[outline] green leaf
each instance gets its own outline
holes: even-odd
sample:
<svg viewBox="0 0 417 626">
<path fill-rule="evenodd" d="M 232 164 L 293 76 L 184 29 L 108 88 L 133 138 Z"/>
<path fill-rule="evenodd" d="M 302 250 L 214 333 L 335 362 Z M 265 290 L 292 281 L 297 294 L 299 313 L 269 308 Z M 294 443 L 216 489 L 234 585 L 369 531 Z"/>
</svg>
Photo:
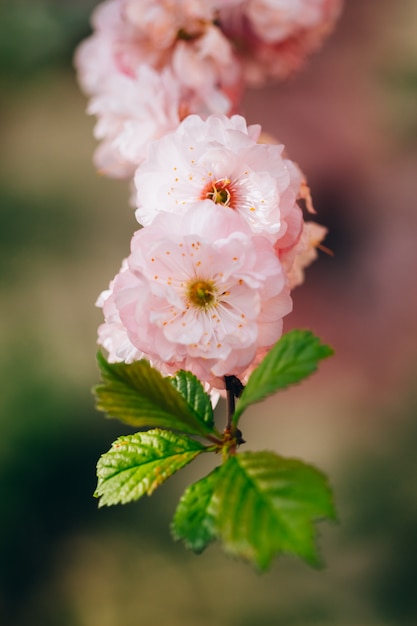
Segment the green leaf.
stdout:
<svg viewBox="0 0 417 626">
<path fill-rule="evenodd" d="M 253 562 L 262 570 L 266 570 L 275 554 L 288 553 L 298 555 L 314 566 L 320 563 L 315 544 L 315 530 L 313 522 L 321 518 L 335 519 L 335 514 L 331 492 L 324 475 L 316 469 L 297 460 L 282 458 L 271 452 L 248 452 L 231 456 L 221 468 L 217 483 L 217 487 L 211 499 L 208 512 L 216 519 L 217 532 L 227 552 Z"/>
<path fill-rule="evenodd" d="M 173 474 L 186 465 L 206 449 L 201 443 L 186 436 L 167 431 L 155 429 L 118 438 L 113 444 L 111 449 L 99 459 L 97 466 L 98 483 L 95 496 L 101 498 L 99 506 L 118 504 L 122 504 L 138 499 L 146 494 L 151 495 L 154 490 Z"/>
<path fill-rule="evenodd" d="M 236 410 L 232 421 L 236 425 L 240 416 L 246 409 L 250 405 L 260 401 L 277 391 L 299 382 L 317 370 L 319 360 L 332 356 L 333 351 L 329 346 L 322 344 L 320 339 L 309 331 L 293 330 L 283 336 L 273 347 L 251 375 L 243 392 L 237 403 Z"/>
<path fill-rule="evenodd" d="M 194 435 L 201 435 L 214 434 L 213 429 L 202 420 L 197 418 L 195 413 L 181 394 L 172 385 L 169 378 L 165 378 L 145 360 L 138 361 L 131 364 L 120 363 L 112 364 L 108 363 L 101 353 L 98 353 L 98 362 L 102 376 L 102 384 L 98 385 L 94 390 L 97 400 L 97 408 L 107 413 L 108 417 L 114 417 L 136 428 L 151 427 L 171 429 Z"/>
<path fill-rule="evenodd" d="M 201 552 L 206 548 L 208 544 L 216 538 L 215 519 L 208 509 L 216 487 L 220 469 L 219 467 L 212 471 L 209 475 L 188 487 L 184 493 L 179 503 L 175 513 L 171 528 L 173 536 L 177 540 L 183 540 L 187 548 L 192 550 L 197 553 Z"/>
<path fill-rule="evenodd" d="M 175 376 L 170 379 L 171 383 L 184 398 L 187 402 L 189 407 L 194 413 L 198 420 L 202 420 L 210 429 L 214 429 L 214 421 L 213 410 L 210 397 L 205 391 L 201 383 L 197 377 L 190 372 L 181 370 Z"/>
</svg>

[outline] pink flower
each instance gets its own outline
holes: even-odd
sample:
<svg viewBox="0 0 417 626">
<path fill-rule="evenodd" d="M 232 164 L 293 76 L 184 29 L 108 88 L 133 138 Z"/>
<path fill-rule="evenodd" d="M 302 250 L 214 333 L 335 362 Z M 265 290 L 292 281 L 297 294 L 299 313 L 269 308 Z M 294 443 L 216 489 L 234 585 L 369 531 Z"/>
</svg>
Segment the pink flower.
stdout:
<svg viewBox="0 0 417 626">
<path fill-rule="evenodd" d="M 220 10 L 220 19 L 222 28 L 229 38 L 234 41 L 244 67 L 244 75 L 247 82 L 253 85 L 262 84 L 267 78 L 283 79 L 301 67 L 308 56 L 321 46 L 324 39 L 332 29 L 341 9 L 342 0 L 242 0 Z"/>
<path fill-rule="evenodd" d="M 237 212 L 206 200 L 195 204 L 185 214 L 160 213 L 151 224 L 134 235 L 126 268 L 117 275 L 104 302 L 108 306 L 106 326 L 122 323 L 131 346 L 155 363 L 163 363 L 166 370 L 174 372 L 179 369 L 190 370 L 204 382 L 218 388 L 224 387 L 222 376 L 232 374 L 238 375 L 249 367 L 259 350 L 269 347 L 277 341 L 282 332 L 282 318 L 291 311 L 292 304 L 283 269 L 272 244 L 263 236 L 254 236 Z M 111 353 L 121 357 L 124 349 L 118 349 L 116 333 L 111 332 Z M 104 345 L 103 338 L 109 338 L 109 331 L 102 331 L 98 341 Z"/>
<path fill-rule="evenodd" d="M 246 13 L 258 37 L 271 43 L 276 43 L 285 40 L 292 36 L 298 31 L 314 28 L 326 21 L 334 14 L 337 3 L 333 0 L 248 0 Z"/>
<path fill-rule="evenodd" d="M 98 120 L 94 130 L 95 138 L 103 140 L 94 154 L 94 162 L 100 172 L 116 177 L 132 177 L 139 162 L 144 159 L 149 143 L 176 128 L 179 122 L 179 89 L 176 81 L 168 70 L 159 73 L 145 65 L 138 67 L 136 81 L 121 73 L 110 76 L 103 87 L 102 92 L 91 99 L 88 108 L 89 113 L 97 115 Z"/>
<path fill-rule="evenodd" d="M 317 250 L 327 233 L 327 229 L 319 224 L 312 222 L 303 223 L 303 228 L 301 236 L 297 244 L 289 249 L 284 249 L 278 252 L 281 261 L 288 278 L 290 288 L 292 289 L 304 282 L 304 269 L 308 266 L 317 258 Z"/>
<path fill-rule="evenodd" d="M 215 15 L 215 2 L 211 0 L 124 0 L 124 14 L 126 18 L 137 30 L 141 37 L 149 41 L 151 45 L 159 49 L 168 48 L 174 44 L 180 31 L 181 36 L 188 38 L 198 37 L 204 30 L 206 24 L 213 22 Z"/>
<path fill-rule="evenodd" d="M 178 41 L 173 50 L 171 64 L 175 78 L 181 87 L 183 95 L 183 114 L 198 113 L 205 116 L 211 113 L 229 114 L 234 112 L 237 104 L 240 100 L 242 91 L 241 69 L 229 41 L 215 25 L 207 25 L 203 34 L 199 37 L 192 41 Z"/>
<path fill-rule="evenodd" d="M 126 329 L 121 321 L 120 316 L 115 304 L 113 295 L 114 283 L 114 279 L 110 284 L 108 289 L 101 293 L 96 302 L 96 306 L 103 309 L 103 314 L 105 318 L 105 322 L 99 326 L 98 333 L 98 343 L 105 348 L 108 353 L 108 362 L 118 362 L 122 361 L 129 363 L 145 357 L 129 340 Z M 127 260 L 124 260 L 118 275 L 121 281 L 126 280 L 125 286 L 128 287 L 131 276 L 128 271 Z"/>
<path fill-rule="evenodd" d="M 148 143 L 176 126 L 181 119 L 192 112 L 205 116 L 211 113 L 233 113 L 241 96 L 241 72 L 230 42 L 213 22 L 215 15 L 215 3 L 201 0 L 108 0 L 96 8 L 92 18 L 93 35 L 81 44 L 75 54 L 75 61 L 81 86 L 92 98 L 87 111 L 97 116 L 96 137 L 103 141 L 95 157 L 97 167 L 110 176 L 129 177 L 144 157 Z"/>
<path fill-rule="evenodd" d="M 108 76 L 117 71 L 117 57 L 114 50 L 116 41 L 123 31 L 123 25 L 118 1 L 109 0 L 96 7 L 91 17 L 91 23 L 94 33 L 80 44 L 75 52 L 74 61 L 79 82 L 84 91 L 89 95 L 95 94 L 100 92 Z"/>
<path fill-rule="evenodd" d="M 135 216 L 142 225 L 150 225 L 160 211 L 183 214 L 196 202 L 206 199 L 211 201 L 204 206 L 217 205 L 229 207 L 241 216 L 254 234 L 262 234 L 275 243 L 289 234 L 289 224 L 292 230 L 291 239 L 294 244 L 301 232 L 302 216 L 296 201 L 300 189 L 301 177 L 298 168 L 289 160 L 282 157 L 283 145 L 257 144 L 260 131 L 260 126 L 247 126 L 243 116 L 228 117 L 211 116 L 204 121 L 197 116 L 188 116 L 173 133 L 165 136 L 150 146 L 147 160 L 139 167 L 135 177 L 138 209 Z M 292 242 L 286 241 L 286 247 Z"/>
</svg>

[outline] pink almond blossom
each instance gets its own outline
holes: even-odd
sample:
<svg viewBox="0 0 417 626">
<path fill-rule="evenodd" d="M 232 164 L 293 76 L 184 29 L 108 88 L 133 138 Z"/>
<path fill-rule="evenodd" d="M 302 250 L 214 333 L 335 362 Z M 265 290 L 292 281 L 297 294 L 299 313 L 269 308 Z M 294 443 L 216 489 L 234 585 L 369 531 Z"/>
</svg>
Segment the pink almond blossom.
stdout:
<svg viewBox="0 0 417 626">
<path fill-rule="evenodd" d="M 190 370 L 203 381 L 217 388 L 225 387 L 221 377 L 231 374 L 238 375 L 249 367 L 259 350 L 272 346 L 282 334 L 282 318 L 291 311 L 292 305 L 286 278 L 273 246 L 264 236 L 254 236 L 240 216 L 230 208 L 212 204 L 208 200 L 197 203 L 185 214 L 160 213 L 150 226 L 135 232 L 126 266 L 115 278 L 110 288 L 101 299 L 106 320 L 99 335 L 99 342 L 119 358 L 132 356 L 132 347 L 156 364 L 163 363 L 165 371 Z M 120 338 L 124 341 L 127 334 L 128 342 L 123 348 L 116 345 Z"/>
<path fill-rule="evenodd" d="M 288 278 L 290 288 L 293 289 L 304 282 L 304 271 L 318 256 L 317 248 L 318 248 L 328 232 L 326 228 L 314 222 L 307 222 L 303 224 L 303 229 L 299 240 L 296 245 L 289 248 L 277 251 Z M 327 253 L 331 253 L 328 249 Z"/>
<path fill-rule="evenodd" d="M 111 281 L 108 289 L 101 292 L 96 302 L 97 307 L 102 308 L 105 322 L 99 326 L 98 333 L 98 342 L 108 353 L 108 361 L 112 363 L 123 361 L 127 363 L 131 363 L 146 357 L 143 353 L 138 350 L 129 340 L 126 329 L 120 318 L 119 312 L 115 304 L 113 295 L 114 281 Z M 129 279 L 131 276 L 128 270 L 127 260 L 125 259 L 118 274 L 120 281 L 126 280 L 125 287 L 129 286 Z"/>
<path fill-rule="evenodd" d="M 123 74 L 114 74 L 108 78 L 100 94 L 92 97 L 88 106 L 88 112 L 97 116 L 97 122 L 94 129 L 94 136 L 101 141 L 94 155 L 94 163 L 101 173 L 121 178 L 133 176 L 137 166 L 145 157 L 149 143 L 176 128 L 180 120 L 178 112 L 179 104 L 179 91 L 177 82 L 168 70 L 159 73 L 144 64 L 137 69 L 137 81 Z"/>
<path fill-rule="evenodd" d="M 302 67 L 307 57 L 321 46 L 325 38 L 331 31 L 341 11 L 342 0 L 243 0 L 220 9 L 220 20 L 222 28 L 229 38 L 234 42 L 242 61 L 246 83 L 253 85 L 263 84 L 268 78 L 283 80 Z"/>
<path fill-rule="evenodd" d="M 229 40 L 213 22 L 215 18 L 215 3 L 201 0 L 108 0 L 97 6 L 92 17 L 93 34 L 78 46 L 75 56 L 75 62 L 81 87 L 92 98 L 88 106 L 88 112 L 97 116 L 96 137 L 102 141 L 95 156 L 95 164 L 105 174 L 116 177 L 129 177 L 142 160 L 149 142 L 176 127 L 180 119 L 191 113 L 207 116 L 211 113 L 229 114 L 234 112 L 240 99 L 242 90 L 241 69 Z"/>
<path fill-rule="evenodd" d="M 138 169 L 135 176 L 135 184 L 137 192 L 137 220 L 144 225 L 149 225 L 161 211 L 183 214 L 195 203 L 205 199 L 210 201 L 204 206 L 222 205 L 232 209 L 241 216 L 254 234 L 262 234 L 274 242 L 286 238 L 285 247 L 294 245 L 301 233 L 302 215 L 296 201 L 300 191 L 301 177 L 299 169 L 290 160 L 283 157 L 283 145 L 257 144 L 260 133 L 260 126 L 247 126 L 244 117 L 209 116 L 205 121 L 194 115 L 185 119 L 175 131 L 163 137 L 149 147 L 148 157 Z"/>
</svg>

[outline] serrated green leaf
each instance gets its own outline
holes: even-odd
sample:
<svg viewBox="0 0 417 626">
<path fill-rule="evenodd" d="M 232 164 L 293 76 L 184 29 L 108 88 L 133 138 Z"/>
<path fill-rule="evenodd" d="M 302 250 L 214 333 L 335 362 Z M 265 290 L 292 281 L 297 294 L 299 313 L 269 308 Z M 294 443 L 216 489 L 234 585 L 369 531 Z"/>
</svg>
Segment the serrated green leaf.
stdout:
<svg viewBox="0 0 417 626">
<path fill-rule="evenodd" d="M 94 389 L 97 400 L 97 408 L 105 412 L 110 417 L 114 417 L 136 428 L 151 427 L 171 429 L 194 435 L 201 435 L 214 434 L 212 428 L 202 420 L 197 419 L 195 412 L 191 410 L 187 402 L 171 383 L 169 378 L 165 378 L 145 360 L 138 361 L 131 364 L 119 363 L 109 364 L 100 352 L 98 360 L 103 382 Z"/>
<path fill-rule="evenodd" d="M 196 456 L 205 450 L 204 446 L 197 441 L 185 436 L 162 430 L 156 429 L 118 438 L 113 444 L 111 449 L 99 459 L 97 466 L 98 483 L 95 496 L 100 498 L 99 506 L 118 504 L 122 504 L 138 499 L 146 494 L 151 495 L 154 490 L 173 474 L 193 460 Z"/>
<path fill-rule="evenodd" d="M 198 378 L 190 372 L 181 370 L 175 376 L 170 379 L 171 383 L 184 398 L 187 402 L 190 408 L 198 419 L 203 421 L 211 430 L 214 426 L 214 419 L 213 410 L 210 397 L 206 392 Z"/>
<path fill-rule="evenodd" d="M 335 514 L 331 492 L 324 475 L 316 469 L 297 460 L 282 458 L 271 452 L 248 452 L 231 456 L 222 467 L 217 482 L 217 487 L 209 505 L 209 512 L 216 520 L 218 536 L 223 542 L 226 551 L 254 563 L 262 570 L 267 569 L 273 557 L 280 552 L 298 555 L 313 565 L 318 565 L 319 561 L 315 543 L 315 530 L 313 522 L 322 518 L 335 519 Z"/>
<path fill-rule="evenodd" d="M 279 390 L 301 381 L 316 370 L 319 361 L 332 355 L 333 351 L 329 346 L 322 344 L 320 339 L 309 331 L 293 330 L 283 336 L 273 347 L 251 375 L 243 392 L 237 403 L 233 421 L 235 425 L 243 412 L 250 405 L 260 401 Z"/>
<path fill-rule="evenodd" d="M 220 468 L 218 467 L 205 477 L 187 488 L 182 497 L 176 510 L 171 527 L 172 533 L 176 540 L 183 540 L 187 548 L 192 550 L 197 553 L 201 552 L 206 548 L 208 544 L 216 538 L 215 523 L 215 519 L 213 515 L 208 509 L 216 487 L 219 474 Z"/>
</svg>

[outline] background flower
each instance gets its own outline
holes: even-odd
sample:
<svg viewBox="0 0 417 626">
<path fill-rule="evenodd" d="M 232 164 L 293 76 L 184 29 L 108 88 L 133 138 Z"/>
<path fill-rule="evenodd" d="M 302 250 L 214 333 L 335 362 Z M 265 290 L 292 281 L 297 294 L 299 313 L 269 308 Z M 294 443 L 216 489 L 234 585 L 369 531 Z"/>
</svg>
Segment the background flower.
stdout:
<svg viewBox="0 0 417 626">
<path fill-rule="evenodd" d="M 129 177 L 144 157 L 149 142 L 176 127 L 180 119 L 193 112 L 205 116 L 213 112 L 229 114 L 234 111 L 241 96 L 241 76 L 240 67 L 229 41 L 213 22 L 215 15 L 213 4 L 200 0 L 161 0 L 157 2 L 145 0 L 108 0 L 97 6 L 92 18 L 93 34 L 80 45 L 75 55 L 75 62 L 81 86 L 91 98 L 87 111 L 98 118 L 94 135 L 103 142 L 95 154 L 95 164 L 101 172 L 114 177 Z"/>
<path fill-rule="evenodd" d="M 309 55 L 321 46 L 325 38 L 331 31 L 340 13 L 343 0 L 243 0 L 220 10 L 220 19 L 222 28 L 229 38 L 234 42 L 244 69 L 244 77 L 248 84 L 259 85 L 269 79 L 285 79 L 301 67 Z"/>
</svg>

